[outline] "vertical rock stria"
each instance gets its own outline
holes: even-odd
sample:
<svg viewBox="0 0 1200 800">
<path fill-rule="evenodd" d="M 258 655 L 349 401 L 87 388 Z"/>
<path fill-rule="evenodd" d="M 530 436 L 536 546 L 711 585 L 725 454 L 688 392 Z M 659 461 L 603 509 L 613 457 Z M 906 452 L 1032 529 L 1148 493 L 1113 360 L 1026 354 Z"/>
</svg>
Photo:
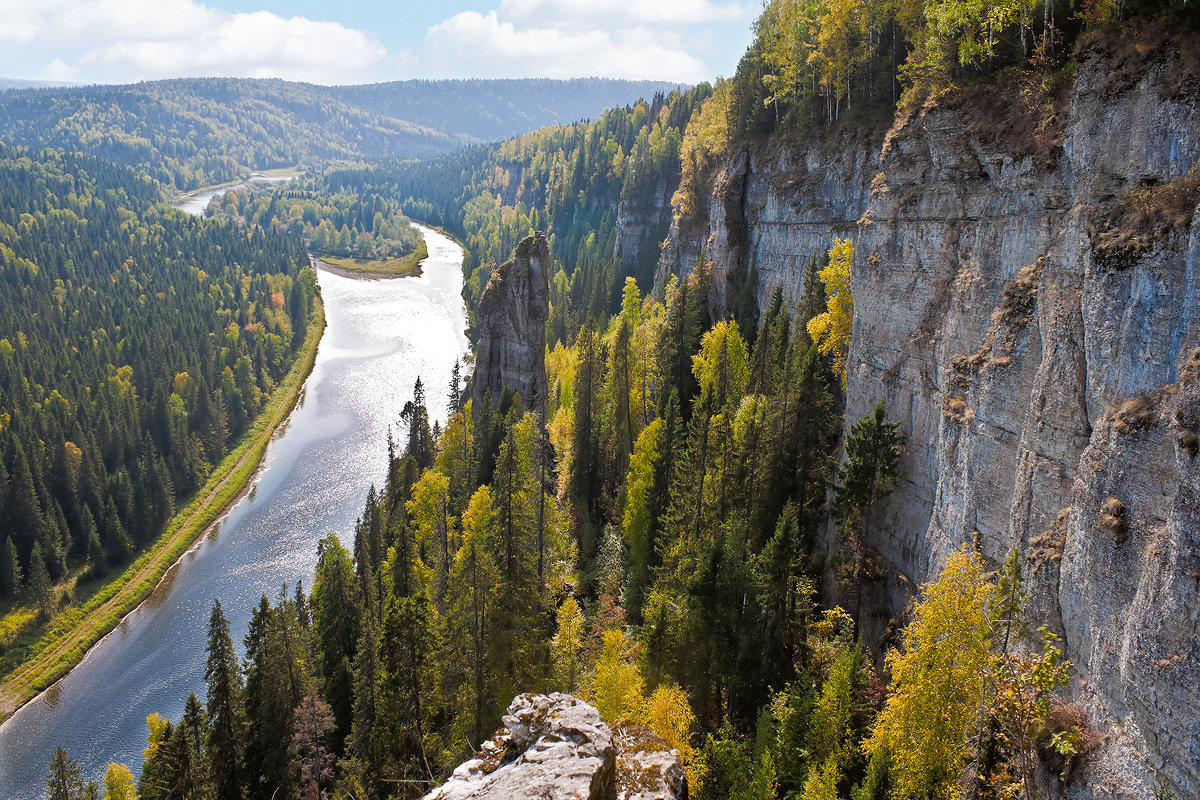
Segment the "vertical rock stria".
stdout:
<svg viewBox="0 0 1200 800">
<path fill-rule="evenodd" d="M 478 417 L 485 398 L 495 406 L 506 388 L 519 395 L 528 409 L 535 409 L 545 399 L 545 328 L 549 307 L 548 275 L 550 264 L 547 240 L 543 234 L 537 233 L 521 241 L 515 249 L 512 258 L 494 270 L 482 294 L 476 318 L 479 334 L 472 384 L 473 414 Z"/>
</svg>

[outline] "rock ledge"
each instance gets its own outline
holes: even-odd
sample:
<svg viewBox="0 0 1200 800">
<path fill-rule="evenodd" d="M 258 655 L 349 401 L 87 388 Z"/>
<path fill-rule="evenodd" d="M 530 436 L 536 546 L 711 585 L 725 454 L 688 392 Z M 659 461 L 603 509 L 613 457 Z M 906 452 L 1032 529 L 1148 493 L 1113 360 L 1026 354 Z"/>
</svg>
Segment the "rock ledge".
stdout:
<svg viewBox="0 0 1200 800">
<path fill-rule="evenodd" d="M 686 781 L 678 753 L 647 729 L 638 726 L 622 727 L 615 735 L 594 707 L 568 694 L 554 693 L 549 695 L 525 694 L 514 697 L 498 733 L 482 746 L 476 757 L 461 764 L 446 783 L 424 796 L 423 800 L 499 800 L 503 798 L 522 800 L 687 800 Z"/>
</svg>

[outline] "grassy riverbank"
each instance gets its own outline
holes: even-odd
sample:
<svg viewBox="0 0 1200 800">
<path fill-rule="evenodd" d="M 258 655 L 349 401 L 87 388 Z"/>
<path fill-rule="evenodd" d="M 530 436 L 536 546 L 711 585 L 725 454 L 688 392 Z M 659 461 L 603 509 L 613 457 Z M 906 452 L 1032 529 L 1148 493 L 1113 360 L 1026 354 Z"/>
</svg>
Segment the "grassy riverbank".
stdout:
<svg viewBox="0 0 1200 800">
<path fill-rule="evenodd" d="M 369 259 L 327 256 L 321 256 L 316 259 L 326 267 L 336 272 L 341 271 L 367 277 L 415 277 L 421 274 L 420 262 L 428 257 L 428 249 L 423 237 L 420 243 L 411 253 L 401 257 L 388 259 Z"/>
<path fill-rule="evenodd" d="M 149 596 L 167 571 L 229 507 L 246 488 L 257 469 L 275 430 L 290 414 L 311 371 L 325 324 L 324 309 L 318 296 L 305 340 L 289 373 L 275 389 L 249 431 L 242 436 L 237 446 L 213 469 L 208 481 L 185 508 L 173 517 L 157 540 L 115 579 L 92 587 L 89 594 L 76 593 L 77 573 L 55 587 L 55 598 L 65 594 L 73 598 L 58 607 L 47 622 L 37 623 L 35 607 L 22 605 L 11 609 L 0 621 L 0 637 L 20 631 L 7 647 L 0 664 L 4 676 L 0 685 L 0 719 L 6 718 L 77 665 L 92 646 L 117 626 L 121 619 Z"/>
</svg>

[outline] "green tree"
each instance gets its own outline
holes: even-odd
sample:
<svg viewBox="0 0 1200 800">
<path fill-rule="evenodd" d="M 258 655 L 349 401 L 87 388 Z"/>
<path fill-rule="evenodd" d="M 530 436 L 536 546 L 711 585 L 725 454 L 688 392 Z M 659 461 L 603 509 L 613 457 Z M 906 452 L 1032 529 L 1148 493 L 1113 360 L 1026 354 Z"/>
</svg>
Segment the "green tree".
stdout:
<svg viewBox="0 0 1200 800">
<path fill-rule="evenodd" d="M 11 597 L 19 592 L 21 585 L 21 579 L 19 563 L 15 546 L 11 538 L 6 536 L 3 543 L 0 547 L 0 596 Z"/>
<path fill-rule="evenodd" d="M 864 564 L 867 552 L 869 511 L 876 502 L 889 494 L 899 473 L 899 461 L 902 443 L 898 422 L 887 422 L 884 402 L 881 398 L 871 412 L 852 425 L 845 444 L 845 460 L 840 468 L 833 506 L 834 517 L 839 522 L 844 543 L 849 552 L 851 578 L 855 588 L 855 639 L 859 629 L 864 576 Z"/>
<path fill-rule="evenodd" d="M 223 613 L 219 600 L 215 600 L 208 627 L 207 661 L 205 675 L 207 686 L 207 749 L 214 800 L 241 800 L 243 792 L 242 750 L 244 745 L 244 723 L 242 677 L 227 620 Z"/>
<path fill-rule="evenodd" d="M 32 600 L 38 605 L 39 619 L 44 620 L 49 618 L 52 600 L 52 584 L 46 565 L 41 542 L 35 542 L 30 555 L 28 589 Z"/>
<path fill-rule="evenodd" d="M 656 417 L 639 435 L 633 451 L 626 483 L 626 497 L 623 519 L 624 537 L 630 551 L 629 579 L 625 593 L 625 605 L 633 619 L 639 620 L 644 593 L 649 589 L 655 548 L 654 531 L 655 524 L 653 502 L 654 498 L 655 464 L 658 459 L 663 421 Z"/>
<path fill-rule="evenodd" d="M 49 766 L 49 772 L 46 779 L 49 800 L 87 800 L 86 787 L 80 775 L 80 770 L 76 762 L 68 756 L 61 747 L 56 747 Z"/>
<path fill-rule="evenodd" d="M 331 534 L 322 539 L 318 546 L 318 562 L 311 598 L 323 687 L 323 696 L 329 704 L 336 724 L 332 736 L 332 746 L 335 753 L 344 753 L 344 741 L 351 731 L 353 704 L 353 678 L 352 669 L 362 628 L 362 610 L 351 557 L 335 536 Z"/>
<path fill-rule="evenodd" d="M 463 517 L 463 541 L 456 555 L 451 574 L 451 592 L 445 627 L 449 660 L 447 679 L 451 687 L 447 695 L 458 698 L 455 728 L 457 738 L 478 744 L 486 733 L 486 722 L 494 716 L 490 691 L 493 678 L 491 652 L 494 609 L 499 583 L 499 575 L 490 547 L 495 516 L 489 487 L 483 485 L 472 496 Z"/>
</svg>

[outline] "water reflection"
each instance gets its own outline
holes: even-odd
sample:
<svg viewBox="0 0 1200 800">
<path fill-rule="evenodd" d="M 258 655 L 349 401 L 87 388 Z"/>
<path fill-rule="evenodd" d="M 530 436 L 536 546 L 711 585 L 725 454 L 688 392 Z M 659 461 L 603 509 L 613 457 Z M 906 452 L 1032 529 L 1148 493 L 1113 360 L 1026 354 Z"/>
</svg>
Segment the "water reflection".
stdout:
<svg viewBox="0 0 1200 800">
<path fill-rule="evenodd" d="M 424 229 L 430 252 L 422 277 L 365 282 L 323 272 L 319 275 L 329 323 L 302 401 L 293 412 L 285 431 L 273 438 L 253 489 L 169 572 L 151 598 L 96 647 L 71 674 L 0 726 L 0 798 L 27 800 L 44 795 L 46 767 L 56 745 L 62 745 L 81 765 L 85 779 L 100 780 L 108 763 L 118 761 L 138 770 L 145 741 L 145 717 L 155 711 L 177 720 L 190 693 L 203 697 L 206 627 L 214 596 L 220 598 L 239 646 L 247 630 L 251 610 L 262 593 L 274 598 L 283 583 L 310 585 L 317 539 L 333 530 L 351 545 L 353 524 L 370 484 L 381 485 L 385 472 L 387 430 L 394 425 L 418 375 L 425 381 L 432 416 L 445 420 L 446 392 L 453 361 L 466 353 L 466 318 L 461 299 L 461 250 L 445 236 Z"/>
</svg>

